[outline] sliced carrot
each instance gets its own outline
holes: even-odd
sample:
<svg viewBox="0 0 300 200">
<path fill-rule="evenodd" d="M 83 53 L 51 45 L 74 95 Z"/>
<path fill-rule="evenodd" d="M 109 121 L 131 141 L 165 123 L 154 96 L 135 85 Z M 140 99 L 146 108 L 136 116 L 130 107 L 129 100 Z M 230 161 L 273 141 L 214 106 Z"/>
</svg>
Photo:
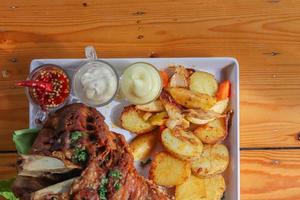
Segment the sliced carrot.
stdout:
<svg viewBox="0 0 300 200">
<path fill-rule="evenodd" d="M 169 80 L 169 76 L 168 76 L 167 72 L 163 71 L 160 71 L 160 76 L 162 80 L 163 86 L 163 87 L 167 87 L 168 85 Z"/>
<path fill-rule="evenodd" d="M 218 101 L 228 98 L 230 95 L 230 91 L 231 85 L 230 81 L 226 80 L 227 81 L 223 81 L 219 86 L 218 90 L 216 94 L 216 97 Z"/>
</svg>

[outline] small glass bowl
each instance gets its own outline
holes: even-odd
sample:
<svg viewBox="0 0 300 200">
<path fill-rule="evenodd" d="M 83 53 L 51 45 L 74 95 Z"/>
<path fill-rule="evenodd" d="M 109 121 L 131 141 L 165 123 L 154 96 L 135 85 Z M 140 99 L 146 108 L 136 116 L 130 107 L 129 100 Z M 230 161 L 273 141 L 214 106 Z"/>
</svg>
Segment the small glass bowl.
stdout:
<svg viewBox="0 0 300 200">
<path fill-rule="evenodd" d="M 160 77 L 160 81 L 161 81 L 159 90 L 158 91 L 156 96 L 150 100 L 146 102 L 140 103 L 135 102 L 131 102 L 126 96 L 122 90 L 121 88 L 121 91 L 120 91 L 125 98 L 125 100 L 136 105 L 142 105 L 147 104 L 157 99 L 160 95 L 163 88 L 163 84 L 162 86 L 163 81 L 162 81 L 161 77 Z M 158 74 L 160 76 L 160 72 L 159 71 L 155 66 L 149 63 L 145 62 L 137 62 L 130 64 L 123 72 L 122 76 L 120 78 L 120 82 L 122 85 L 122 77 L 125 71 L 131 67 L 137 64 L 144 64 L 148 65 L 148 66 L 153 68 Z"/>
<path fill-rule="evenodd" d="M 92 59 L 90 59 L 85 62 L 85 63 L 78 67 L 79 68 L 75 71 L 72 82 L 73 82 L 73 86 L 72 89 L 74 94 L 79 100 L 80 101 L 90 106 L 97 107 L 105 106 L 106 105 L 110 103 L 115 97 L 118 92 L 119 86 L 119 77 L 115 68 L 108 63 L 104 61 L 100 60 Z M 80 79 L 81 79 L 81 77 L 89 68 L 91 64 L 99 64 L 99 67 L 104 65 L 109 68 L 113 72 L 116 83 L 116 88 L 112 96 L 106 101 L 102 103 L 93 102 L 93 100 L 88 100 L 85 96 L 83 90 L 83 86 Z"/>
<path fill-rule="evenodd" d="M 40 105 L 38 101 L 32 96 L 33 89 L 31 88 L 26 87 L 26 95 L 28 99 L 31 104 L 40 108 L 44 111 L 48 111 L 59 108 L 63 107 L 67 102 L 69 99 L 71 91 L 70 79 L 68 75 L 63 69 L 62 67 L 52 64 L 44 64 L 36 68 L 31 72 L 27 78 L 27 80 L 34 80 L 41 70 L 50 69 L 58 70 L 59 71 L 65 75 L 66 75 L 67 78 L 69 83 L 69 93 L 65 99 L 59 104 L 51 106 L 49 105 L 45 106 L 45 107 Z"/>
</svg>

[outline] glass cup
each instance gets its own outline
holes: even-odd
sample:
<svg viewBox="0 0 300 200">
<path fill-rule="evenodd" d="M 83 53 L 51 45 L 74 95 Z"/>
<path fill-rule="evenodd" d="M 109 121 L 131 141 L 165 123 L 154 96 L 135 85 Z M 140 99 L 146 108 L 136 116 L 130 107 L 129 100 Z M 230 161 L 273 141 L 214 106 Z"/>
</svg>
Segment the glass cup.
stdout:
<svg viewBox="0 0 300 200">
<path fill-rule="evenodd" d="M 58 104 L 52 105 L 41 105 L 41 103 L 34 96 L 34 88 L 28 87 L 25 88 L 27 98 L 28 98 L 29 102 L 33 105 L 33 109 L 36 109 L 36 113 L 34 117 L 34 123 L 37 127 L 38 126 L 44 122 L 46 120 L 48 113 L 54 110 L 62 107 L 68 102 L 70 95 L 71 88 L 70 83 L 70 79 L 67 73 L 59 66 L 52 64 L 43 64 L 32 71 L 27 78 L 27 80 L 36 80 L 40 73 L 44 71 L 49 71 L 53 70 L 65 75 L 67 78 L 68 82 L 68 86 L 69 93 L 65 95 L 67 96 Z"/>
<path fill-rule="evenodd" d="M 112 101 L 116 95 L 118 91 L 119 83 L 119 78 L 117 73 L 115 69 L 108 63 L 97 59 L 96 50 L 91 46 L 87 46 L 85 49 L 85 54 L 87 59 L 76 71 L 73 77 L 73 86 L 72 88 L 75 96 L 79 101 L 84 103 L 90 106 L 96 107 L 100 107 L 106 105 Z M 91 94 L 94 94 L 93 98 Z"/>
<path fill-rule="evenodd" d="M 159 97 L 162 90 L 162 82 L 159 71 L 155 66 L 149 63 L 143 62 L 135 62 L 137 63 L 130 64 L 125 70 L 122 75 L 120 79 L 121 87 L 120 86 L 121 93 L 127 101 L 136 105 L 141 105 L 149 103 L 153 101 Z"/>
</svg>

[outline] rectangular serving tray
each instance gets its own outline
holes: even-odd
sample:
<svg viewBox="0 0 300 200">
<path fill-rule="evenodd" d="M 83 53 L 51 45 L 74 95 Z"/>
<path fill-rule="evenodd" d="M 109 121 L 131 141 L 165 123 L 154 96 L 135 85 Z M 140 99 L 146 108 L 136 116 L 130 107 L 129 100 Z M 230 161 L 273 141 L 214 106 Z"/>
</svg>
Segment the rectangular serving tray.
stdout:
<svg viewBox="0 0 300 200">
<path fill-rule="evenodd" d="M 218 81 L 226 80 L 230 80 L 232 84 L 231 91 L 230 104 L 234 114 L 233 113 L 232 123 L 230 128 L 228 137 L 225 142 L 230 152 L 230 163 L 228 168 L 224 174 L 226 185 L 225 200 L 240 200 L 240 151 L 239 143 L 240 145 L 239 136 L 239 66 L 236 59 L 227 57 L 219 57 L 215 58 L 210 58 L 129 58 L 107 59 L 100 59 L 109 63 L 116 68 L 119 75 L 121 75 L 126 66 L 136 62 L 147 62 L 152 64 L 159 69 L 163 69 L 173 64 L 180 65 L 197 70 L 205 71 L 214 74 Z M 109 125 L 111 130 L 123 134 L 128 142 L 135 136 L 124 129 L 119 128 L 119 117 L 122 110 L 127 103 L 117 98 L 105 107 L 97 108 L 105 117 L 105 122 Z M 86 59 L 36 59 L 31 62 L 30 71 L 43 64 L 55 64 L 64 68 L 72 80 L 73 75 L 76 70 Z M 30 103 L 29 108 L 30 120 L 29 125 L 31 128 L 35 127 L 34 121 L 38 108 Z M 145 168 L 141 168 L 137 162 L 136 166 L 139 172 L 146 177 L 148 176 L 148 172 L 149 166 Z"/>
</svg>

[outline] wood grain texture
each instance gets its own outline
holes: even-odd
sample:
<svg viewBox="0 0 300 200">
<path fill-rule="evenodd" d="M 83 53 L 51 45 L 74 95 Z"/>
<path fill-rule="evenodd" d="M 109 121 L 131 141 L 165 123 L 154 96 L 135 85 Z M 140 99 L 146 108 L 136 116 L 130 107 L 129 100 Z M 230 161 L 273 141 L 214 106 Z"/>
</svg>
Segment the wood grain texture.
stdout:
<svg viewBox="0 0 300 200">
<path fill-rule="evenodd" d="M 17 154 L 11 153 L 6 153 L 4 154 L 0 154 L 0 180 L 2 179 L 6 179 L 15 177 L 16 175 L 16 169 L 15 165 L 17 158 Z"/>
<path fill-rule="evenodd" d="M 300 189 L 299 191 L 300 183 L 300 150 L 272 150 L 268 151 L 241 151 L 241 200 L 294 200 L 299 199 L 300 195 Z"/>
<path fill-rule="evenodd" d="M 26 128 L 28 123 L 27 102 L 22 89 L 14 88 L 13 83 L 17 80 L 26 78 L 30 61 L 35 58 L 74 58 L 83 57 L 83 47 L 90 44 L 96 47 L 101 57 L 173 57 L 196 56 L 230 56 L 235 57 L 240 61 L 241 97 L 241 147 L 298 146 L 300 142 L 297 138 L 297 134 L 300 130 L 300 70 L 299 66 L 300 30 L 300 2 L 291 0 L 283 1 L 278 0 L 228 1 L 197 1 L 193 0 L 181 1 L 164 1 L 160 0 L 148 1 L 98 1 L 94 0 L 80 1 L 61 0 L 43 1 L 33 0 L 21 1 L 1 1 L 0 12 L 0 24 L 0 94 L 0 136 L 5 140 L 0 140 L 0 150 L 14 150 L 13 144 L 9 141 L 12 130 L 20 128 Z"/>
</svg>

